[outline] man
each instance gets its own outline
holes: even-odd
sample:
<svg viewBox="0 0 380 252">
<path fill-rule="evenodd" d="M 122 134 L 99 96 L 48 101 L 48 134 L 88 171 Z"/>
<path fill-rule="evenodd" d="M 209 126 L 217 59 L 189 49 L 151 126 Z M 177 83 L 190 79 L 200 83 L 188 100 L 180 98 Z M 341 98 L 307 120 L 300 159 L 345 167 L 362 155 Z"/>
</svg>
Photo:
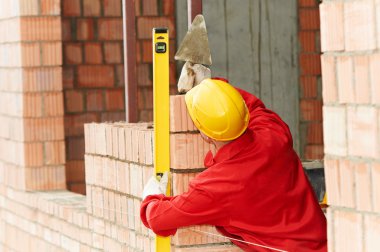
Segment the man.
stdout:
<svg viewBox="0 0 380 252">
<path fill-rule="evenodd" d="M 195 177 L 190 183 L 188 193 L 171 197 L 164 196 L 167 177 L 160 183 L 153 179 L 145 186 L 140 215 L 143 223 L 157 234 L 163 236 L 173 235 L 179 227 L 202 224 L 214 225 L 221 234 L 231 238 L 231 241 L 245 251 L 297 251 L 327 251 L 326 236 L 326 220 L 310 185 L 303 171 L 302 165 L 293 148 L 292 137 L 288 127 L 277 114 L 265 108 L 264 104 L 253 95 L 232 86 L 222 79 L 206 79 L 186 94 L 185 99 L 188 111 L 194 123 L 206 140 L 215 144 L 216 149 L 215 153 L 209 152 L 204 159 L 207 169 Z"/>
</svg>

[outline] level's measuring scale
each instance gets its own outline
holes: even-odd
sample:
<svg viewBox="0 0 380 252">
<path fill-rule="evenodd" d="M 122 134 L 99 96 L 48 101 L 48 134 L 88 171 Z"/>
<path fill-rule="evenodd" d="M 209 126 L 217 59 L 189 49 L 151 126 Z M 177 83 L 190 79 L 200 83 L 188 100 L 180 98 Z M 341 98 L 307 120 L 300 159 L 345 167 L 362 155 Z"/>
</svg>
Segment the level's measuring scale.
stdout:
<svg viewBox="0 0 380 252">
<path fill-rule="evenodd" d="M 154 128 L 154 167 L 156 176 L 162 176 L 162 174 L 170 169 L 169 130 L 169 52 L 169 33 L 167 28 L 153 28 L 153 106 Z M 156 236 L 156 252 L 170 252 L 170 237 L 166 237 Z M 170 180 L 169 180 L 167 192 L 168 196 L 170 192 Z"/>
</svg>

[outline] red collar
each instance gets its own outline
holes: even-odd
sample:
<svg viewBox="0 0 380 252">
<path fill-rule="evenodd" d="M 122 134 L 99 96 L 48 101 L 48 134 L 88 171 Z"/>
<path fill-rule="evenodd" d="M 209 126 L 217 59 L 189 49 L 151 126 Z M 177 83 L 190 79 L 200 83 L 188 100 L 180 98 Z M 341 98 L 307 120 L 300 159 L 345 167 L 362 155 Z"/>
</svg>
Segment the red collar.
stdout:
<svg viewBox="0 0 380 252">
<path fill-rule="evenodd" d="M 252 132 L 251 130 L 247 129 L 245 133 L 233 141 L 225 145 L 216 153 L 215 157 L 214 158 L 211 151 L 209 151 L 206 155 L 204 160 L 204 164 L 207 168 L 212 166 L 216 164 L 230 159 L 236 155 L 246 147 L 248 143 L 252 141 L 253 137 Z"/>
</svg>

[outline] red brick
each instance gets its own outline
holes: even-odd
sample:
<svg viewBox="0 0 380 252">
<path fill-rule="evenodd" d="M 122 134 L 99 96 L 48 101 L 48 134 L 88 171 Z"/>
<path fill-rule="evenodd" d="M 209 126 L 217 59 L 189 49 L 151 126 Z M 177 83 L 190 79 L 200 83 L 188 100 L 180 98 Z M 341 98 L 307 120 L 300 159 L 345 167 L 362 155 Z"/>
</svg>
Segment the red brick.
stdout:
<svg viewBox="0 0 380 252">
<path fill-rule="evenodd" d="M 300 103 L 301 119 L 301 120 L 312 121 L 321 121 L 322 119 L 322 101 L 318 100 L 311 100 L 301 99 Z"/>
<path fill-rule="evenodd" d="M 153 109 L 153 90 L 150 88 L 142 88 L 138 90 L 138 108 L 141 109 Z"/>
<path fill-rule="evenodd" d="M 355 99 L 357 104 L 369 103 L 370 101 L 370 89 L 369 68 L 369 57 L 367 56 L 358 56 L 354 58 L 355 78 L 355 93 L 356 99 Z"/>
<path fill-rule="evenodd" d="M 84 45 L 85 57 L 85 62 L 89 64 L 101 64 L 103 60 L 101 44 L 99 43 L 87 43 Z"/>
<path fill-rule="evenodd" d="M 135 3 L 135 15 L 137 16 L 141 16 L 142 11 L 142 7 L 141 2 L 143 0 L 136 0 L 134 1 Z"/>
<path fill-rule="evenodd" d="M 117 63 L 122 63 L 122 56 L 123 58 L 122 49 L 122 44 L 118 42 L 114 43 L 106 43 L 104 44 L 105 62 L 108 63 L 112 64 Z"/>
<path fill-rule="evenodd" d="M 87 19 L 78 19 L 77 22 L 77 31 L 76 35 L 78 40 L 93 40 L 94 38 L 94 20 L 89 18 Z"/>
<path fill-rule="evenodd" d="M 300 31 L 298 35 L 299 36 L 299 40 L 302 52 L 315 52 L 316 50 L 316 32 L 312 31 Z"/>
<path fill-rule="evenodd" d="M 63 93 L 61 92 L 45 92 L 47 93 L 43 93 L 43 112 L 44 116 L 48 117 L 55 116 L 63 116 L 64 114 L 64 108 L 63 103 L 64 105 L 63 97 Z"/>
<path fill-rule="evenodd" d="M 324 146 L 322 145 L 307 145 L 305 148 L 305 153 L 304 155 L 305 159 L 312 160 L 319 159 L 323 159 L 324 155 Z"/>
<path fill-rule="evenodd" d="M 175 26 L 174 21 L 172 18 L 166 17 L 138 17 L 137 20 L 137 38 L 140 39 L 151 39 L 152 37 L 152 28 L 155 27 L 168 27 L 170 32 L 169 34 L 169 38 L 175 38 Z"/>
<path fill-rule="evenodd" d="M 66 175 L 67 181 L 70 183 L 77 182 L 83 183 L 85 180 L 85 176 L 84 163 L 81 159 L 80 161 L 76 161 L 68 160 L 66 164 Z M 92 167 L 88 169 L 92 169 L 94 167 Z"/>
<path fill-rule="evenodd" d="M 318 8 L 312 9 L 302 9 L 302 7 L 299 11 L 300 29 L 303 30 L 319 30 L 320 28 L 320 23 L 319 10 Z"/>
<path fill-rule="evenodd" d="M 120 87 L 124 87 L 125 83 L 124 78 L 125 77 L 124 66 L 122 63 L 121 65 L 117 65 L 115 66 L 116 70 L 116 86 Z"/>
<path fill-rule="evenodd" d="M 317 7 L 319 3 L 319 1 L 317 0 L 298 0 L 298 6 L 301 7 Z"/>
<path fill-rule="evenodd" d="M 86 195 L 86 185 L 83 183 L 70 183 L 68 186 L 70 191 L 72 191 L 72 192 L 84 195 Z"/>
<path fill-rule="evenodd" d="M 89 90 L 91 91 L 87 91 L 86 100 L 86 107 L 87 111 L 103 111 L 104 109 L 104 100 L 103 91 L 101 90 Z"/>
<path fill-rule="evenodd" d="M 148 86 L 152 87 L 153 83 L 152 77 L 153 79 L 152 72 L 152 65 L 148 64 L 138 64 L 137 67 L 137 82 L 139 86 Z"/>
<path fill-rule="evenodd" d="M 353 103 L 355 102 L 354 89 L 355 91 L 353 80 L 353 58 L 349 56 L 342 56 L 337 58 L 337 70 L 338 82 L 338 86 L 339 94 L 338 92 L 339 102 L 342 103 Z"/>
<path fill-rule="evenodd" d="M 41 12 L 42 15 L 60 15 L 60 0 L 41 0 L 40 4 Z"/>
<path fill-rule="evenodd" d="M 344 27 L 343 2 L 324 2 L 320 5 L 321 25 L 321 46 L 323 52 L 330 51 L 339 51 L 344 50 L 345 45 L 344 44 Z"/>
<path fill-rule="evenodd" d="M 301 76 L 300 78 L 301 96 L 303 98 L 317 98 L 318 94 L 317 77 L 315 76 Z"/>
<path fill-rule="evenodd" d="M 100 4 L 100 0 L 82 0 L 83 2 L 83 15 L 86 16 L 96 16 L 96 17 L 100 16 L 100 12 L 101 8 Z"/>
<path fill-rule="evenodd" d="M 162 7 L 163 11 L 162 11 L 164 15 L 169 16 L 171 16 L 175 14 L 174 10 L 175 8 L 175 1 L 173 0 L 166 0 L 162 2 Z"/>
<path fill-rule="evenodd" d="M 63 87 L 64 89 L 68 89 L 73 88 L 74 82 L 74 69 L 75 68 L 66 66 L 62 68 Z"/>
<path fill-rule="evenodd" d="M 152 122 L 153 120 L 153 110 L 151 109 L 147 110 L 140 110 L 138 120 L 141 122 Z"/>
<path fill-rule="evenodd" d="M 113 67 L 109 66 L 84 66 L 84 65 L 78 67 L 78 86 L 83 87 L 113 87 L 114 85 L 114 71 Z"/>
<path fill-rule="evenodd" d="M 24 151 L 25 155 L 24 160 L 24 165 L 28 167 L 37 167 L 42 166 L 44 162 L 43 155 L 44 155 L 43 150 L 43 144 L 41 143 L 25 143 L 24 146 Z"/>
<path fill-rule="evenodd" d="M 108 111 L 119 110 L 124 110 L 125 108 L 124 98 L 125 94 L 124 93 L 124 89 L 112 89 L 114 90 L 109 90 L 105 91 L 105 96 L 106 108 Z"/>
<path fill-rule="evenodd" d="M 83 111 L 83 94 L 81 91 L 71 90 L 67 90 L 69 91 L 65 91 L 65 96 L 66 112 L 79 112 Z"/>
<path fill-rule="evenodd" d="M 344 8 L 344 16 L 345 24 L 344 22 L 345 32 L 345 49 L 348 51 L 371 50 L 376 48 L 375 25 L 375 15 L 373 1 L 371 0 L 361 0 L 363 1 L 346 2 Z"/>
<path fill-rule="evenodd" d="M 379 72 L 380 66 L 380 54 L 378 53 L 370 56 L 370 71 L 371 77 L 370 75 L 371 81 L 371 100 L 373 104 L 375 104 L 380 105 L 380 76 Z"/>
<path fill-rule="evenodd" d="M 323 144 L 323 133 L 322 124 L 321 122 L 319 123 L 309 123 L 307 127 L 307 142 L 310 144 Z"/>
<path fill-rule="evenodd" d="M 121 16 L 122 5 L 121 4 L 122 1 L 118 0 L 103 0 L 104 15 L 107 16 Z"/>
<path fill-rule="evenodd" d="M 149 40 L 143 40 L 141 41 L 142 45 L 142 58 L 143 62 L 152 63 L 153 56 L 152 53 L 152 42 Z"/>
<path fill-rule="evenodd" d="M 71 41 L 72 39 L 71 32 L 72 34 L 71 25 L 71 19 L 62 19 L 62 40 L 65 41 Z"/>
<path fill-rule="evenodd" d="M 141 13 L 145 16 L 157 16 L 158 12 L 157 3 L 158 0 L 144 0 L 143 2 L 142 0 L 143 13 Z"/>
<path fill-rule="evenodd" d="M 82 138 L 68 138 L 67 140 L 66 138 L 67 146 L 67 159 L 70 160 L 84 160 L 84 149 L 85 151 L 84 144 L 84 139 Z"/>
<path fill-rule="evenodd" d="M 81 14 L 80 0 L 62 0 L 63 2 L 63 16 L 80 16 Z"/>
<path fill-rule="evenodd" d="M 64 48 L 64 56 L 65 64 L 78 64 L 82 63 L 82 47 L 81 43 L 65 43 Z"/>
<path fill-rule="evenodd" d="M 123 26 L 122 19 L 118 18 L 103 18 L 98 20 L 98 34 L 99 40 L 123 40 Z"/>
<path fill-rule="evenodd" d="M 300 56 L 300 64 L 301 74 L 304 75 L 320 75 L 321 73 L 321 62 L 320 55 L 318 54 L 307 54 L 301 53 Z"/>
<path fill-rule="evenodd" d="M 65 114 L 65 135 L 66 137 L 73 136 L 82 136 L 84 135 L 84 131 L 83 127 L 84 123 L 87 123 L 99 121 L 98 116 L 97 114 L 93 113 L 87 113 L 85 114 Z"/>
<path fill-rule="evenodd" d="M 21 46 L 21 55 L 22 65 L 25 66 L 40 66 L 41 64 L 42 59 L 41 58 L 41 52 L 40 43 L 22 43 Z"/>
</svg>

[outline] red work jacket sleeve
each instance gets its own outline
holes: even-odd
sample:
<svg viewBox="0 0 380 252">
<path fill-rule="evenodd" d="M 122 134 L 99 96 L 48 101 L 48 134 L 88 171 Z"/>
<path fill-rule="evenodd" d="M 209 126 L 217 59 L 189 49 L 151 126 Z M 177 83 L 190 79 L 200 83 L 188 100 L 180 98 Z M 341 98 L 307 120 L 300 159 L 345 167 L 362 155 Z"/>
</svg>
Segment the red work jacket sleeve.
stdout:
<svg viewBox="0 0 380 252">
<path fill-rule="evenodd" d="M 212 195 L 204 190 L 190 186 L 189 192 L 173 197 L 167 197 L 162 194 L 148 196 L 142 203 L 140 211 L 140 216 L 143 223 L 146 227 L 152 229 L 157 235 L 164 236 L 174 235 L 179 227 L 204 224 L 215 225 L 222 225 L 228 222 L 228 217 L 223 210 L 220 203 L 215 201 L 213 195 Z"/>
</svg>

